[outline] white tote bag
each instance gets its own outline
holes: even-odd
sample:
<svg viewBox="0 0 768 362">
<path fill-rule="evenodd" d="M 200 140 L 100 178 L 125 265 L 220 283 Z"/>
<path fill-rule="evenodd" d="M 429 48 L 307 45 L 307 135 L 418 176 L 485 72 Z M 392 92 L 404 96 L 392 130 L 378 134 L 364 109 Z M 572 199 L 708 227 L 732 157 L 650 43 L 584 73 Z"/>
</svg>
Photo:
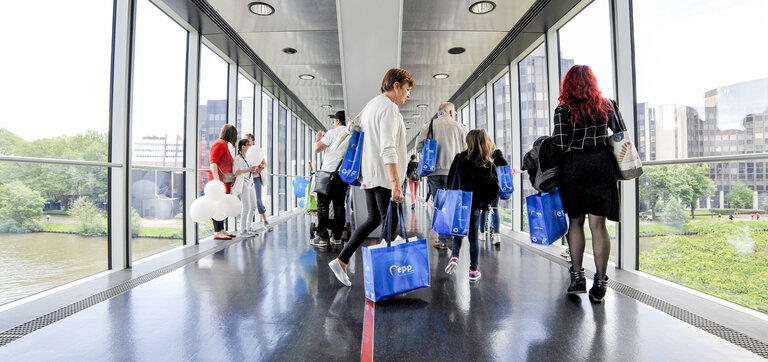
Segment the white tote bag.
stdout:
<svg viewBox="0 0 768 362">
<path fill-rule="evenodd" d="M 362 113 L 362 110 L 357 116 L 350 120 L 347 124 L 345 132 L 339 135 L 329 147 L 330 151 L 336 154 L 341 157 L 345 157 L 348 149 L 350 140 L 352 135 L 355 131 L 362 131 L 357 122 L 359 118 Z"/>
<path fill-rule="evenodd" d="M 624 180 L 631 180 L 639 177 L 643 174 L 642 163 L 637 150 L 631 139 L 630 135 L 622 119 L 619 117 L 614 104 L 610 102 L 609 103 L 614 111 L 614 116 L 612 120 L 615 129 L 619 130 L 612 135 L 609 140 L 615 158 L 617 162 L 619 173 L 619 179 Z"/>
</svg>

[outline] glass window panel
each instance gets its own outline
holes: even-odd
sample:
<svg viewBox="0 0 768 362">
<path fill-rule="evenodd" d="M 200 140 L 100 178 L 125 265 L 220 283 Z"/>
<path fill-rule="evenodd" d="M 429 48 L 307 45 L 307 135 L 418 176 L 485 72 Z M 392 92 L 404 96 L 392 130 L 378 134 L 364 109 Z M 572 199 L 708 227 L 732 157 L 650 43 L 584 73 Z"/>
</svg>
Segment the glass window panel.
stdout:
<svg viewBox="0 0 768 362">
<path fill-rule="evenodd" d="M 183 245 L 184 205 L 184 177 L 183 172 L 134 169 L 132 171 L 131 203 L 132 207 L 131 216 L 132 240 L 131 249 L 133 261 L 176 247 Z M 212 224 L 206 223 L 199 226 L 207 233 L 212 233 Z"/>
<path fill-rule="evenodd" d="M 645 137 L 636 144 L 642 160 L 664 160 L 764 152 L 766 117 L 768 113 L 768 68 L 764 61 L 768 52 L 764 47 L 756 46 L 755 40 L 767 36 L 763 15 L 768 11 L 768 2 L 757 0 L 741 0 L 708 4 L 668 2 L 651 0 L 633 3 L 638 136 Z M 706 56 L 691 60 L 692 49 L 706 49 Z M 707 23 L 719 25 L 690 31 L 694 27 Z M 685 47 L 675 46 L 669 42 L 670 38 Z M 678 18 L 671 24 L 662 22 Z M 645 139 L 656 140 L 649 144 Z M 664 60 L 658 61 L 661 53 Z"/>
<path fill-rule="evenodd" d="M 274 107 L 274 100 L 265 93 L 262 93 L 262 122 L 266 130 L 267 144 L 266 148 L 262 147 L 267 163 L 266 173 L 275 173 L 271 168 L 273 159 L 271 158 L 274 154 L 273 149 L 273 132 L 274 126 L 273 121 Z M 273 192 L 273 183 L 271 179 L 265 176 L 261 180 L 266 184 L 262 190 L 263 194 L 262 201 L 270 215 L 274 214 L 273 202 L 272 198 Z"/>
<path fill-rule="evenodd" d="M 511 164 L 512 146 L 512 134 L 511 113 L 509 73 L 506 73 L 493 84 L 493 93 L 494 123 L 495 131 L 494 131 L 496 147 L 502 151 L 506 160 Z M 511 200 L 500 200 L 498 210 L 500 218 L 500 222 L 505 225 L 511 226 L 512 222 L 512 204 Z"/>
<path fill-rule="evenodd" d="M 564 77 L 570 67 L 576 64 L 590 66 L 597 79 L 602 94 L 604 98 L 614 99 L 614 76 L 613 65 L 609 0 L 595 0 L 566 24 L 558 30 L 559 46 L 560 80 Z M 547 78 L 543 74 L 541 78 Z"/>
<path fill-rule="evenodd" d="M 4 3 L 0 32 L 3 36 L 4 55 L 0 59 L 0 105 L 3 111 L 0 117 L 0 154 L 7 155 L 97 161 L 108 161 L 108 142 L 101 142 L 109 133 L 113 6 L 113 1 L 90 1 L 74 6 L 69 2 L 52 2 L 41 6 L 38 2 L 15 1 Z M 88 8 L 87 12 L 80 11 L 79 7 Z M 53 37 L 64 41 L 52 41 Z"/>
<path fill-rule="evenodd" d="M 470 117 L 469 110 L 470 112 L 469 106 L 465 106 L 461 111 L 463 123 L 468 130 L 470 127 Z"/>
<path fill-rule="evenodd" d="M 214 141 L 218 139 L 222 127 L 226 124 L 227 100 L 228 63 L 203 44 L 200 54 L 199 97 L 198 114 L 198 122 L 199 126 L 198 143 L 200 154 L 198 166 L 200 171 L 199 175 L 198 192 L 202 196 L 204 187 L 207 182 L 210 168 L 210 159 L 209 154 L 210 148 Z M 212 235 L 212 223 L 210 230 L 201 224 L 198 230 L 198 237 L 202 238 Z M 230 152 L 234 151 L 234 147 L 230 145 Z"/>
<path fill-rule="evenodd" d="M 523 156 L 531 149 L 534 142 L 539 137 L 551 135 L 551 126 L 552 122 L 549 118 L 548 105 L 547 61 L 545 44 L 544 42 L 518 63 L 518 74 L 520 93 L 520 104 L 521 155 Z M 523 211 L 521 215 L 523 219 L 523 231 L 528 232 L 526 197 L 536 193 L 528 180 L 527 174 L 522 176 L 522 198 Z"/>
<path fill-rule="evenodd" d="M 297 117 L 293 116 L 291 118 L 291 140 L 289 149 L 291 154 L 291 165 L 290 172 L 293 176 L 297 174 L 297 160 L 299 159 L 298 154 L 299 150 L 298 143 L 298 121 Z"/>
<path fill-rule="evenodd" d="M 106 167 L 74 166 L 11 162 L 0 162 L 0 261 L 4 272 L 0 274 L 0 305 L 28 296 L 104 271 L 108 269 L 108 248 L 107 227 L 109 218 L 108 209 L 108 171 Z"/>
<path fill-rule="evenodd" d="M 279 161 L 278 160 L 279 173 L 284 176 L 278 177 L 279 193 L 279 212 L 287 211 L 287 180 L 285 176 L 288 172 L 289 155 L 288 154 L 287 140 L 288 110 L 281 106 L 279 107 L 278 116 L 279 127 L 278 136 L 279 140 L 278 145 L 278 155 Z"/>
<path fill-rule="evenodd" d="M 737 172 L 743 163 L 731 162 L 696 163 L 654 166 L 644 166 L 644 173 L 639 179 L 639 270 L 762 312 L 768 312 L 768 275 L 764 271 L 768 261 L 768 222 L 764 216 L 768 211 L 768 196 L 765 179 L 759 180 L 759 185 L 741 180 Z M 768 160 L 754 161 L 756 168 L 743 170 L 749 180 L 760 168 L 763 177 Z"/>
<path fill-rule="evenodd" d="M 484 92 L 474 99 L 475 105 L 475 128 L 482 129 L 487 129 L 487 120 L 486 97 L 486 93 Z"/>
<path fill-rule="evenodd" d="M 255 107 L 254 98 L 254 84 L 240 73 L 238 73 L 237 118 L 237 124 L 236 126 L 240 136 L 239 138 L 245 138 L 245 132 L 243 132 L 243 123 L 249 126 L 246 128 L 253 130 L 250 133 L 254 134 L 254 138 L 256 139 L 258 132 L 255 132 L 253 127 L 254 123 L 254 111 Z"/>
</svg>

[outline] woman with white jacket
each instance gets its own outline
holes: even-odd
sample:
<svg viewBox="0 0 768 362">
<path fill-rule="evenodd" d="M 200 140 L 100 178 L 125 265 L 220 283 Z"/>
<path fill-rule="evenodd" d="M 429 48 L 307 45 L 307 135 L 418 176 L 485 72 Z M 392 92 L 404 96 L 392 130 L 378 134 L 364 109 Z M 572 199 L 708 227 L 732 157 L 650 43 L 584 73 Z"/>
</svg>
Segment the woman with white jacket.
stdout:
<svg viewBox="0 0 768 362">
<path fill-rule="evenodd" d="M 237 155 L 234 159 L 233 166 L 233 172 L 235 176 L 235 180 L 230 193 L 239 197 L 242 203 L 240 236 L 250 237 L 258 234 L 255 230 L 251 230 L 250 225 L 250 221 L 256 212 L 257 200 L 256 193 L 253 184 L 252 172 L 257 171 L 257 166 L 251 166 L 244 157 L 252 144 L 248 138 L 238 141 L 237 148 Z"/>
<path fill-rule="evenodd" d="M 401 187 L 405 177 L 408 160 L 406 154 L 405 127 L 398 106 L 403 104 L 410 96 L 410 91 L 415 83 L 413 76 L 403 69 L 392 68 L 386 73 L 383 80 L 380 94 L 367 103 L 360 117 L 360 124 L 364 137 L 360 176 L 361 188 L 365 190 L 368 218 L 362 225 L 358 226 L 337 258 L 329 263 L 331 269 L 339 280 L 346 286 L 351 286 L 351 282 L 346 272 L 347 266 L 351 257 L 373 230 L 377 229 L 386 213 L 390 202 L 401 203 L 404 198 Z M 397 212 L 392 212 L 391 235 L 396 235 L 397 221 Z"/>
</svg>

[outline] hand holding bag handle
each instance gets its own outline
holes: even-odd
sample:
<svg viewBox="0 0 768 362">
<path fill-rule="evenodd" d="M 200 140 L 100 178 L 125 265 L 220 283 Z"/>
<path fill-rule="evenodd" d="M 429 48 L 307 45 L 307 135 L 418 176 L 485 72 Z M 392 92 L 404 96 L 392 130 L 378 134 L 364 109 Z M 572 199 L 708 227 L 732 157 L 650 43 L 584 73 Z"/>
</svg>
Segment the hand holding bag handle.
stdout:
<svg viewBox="0 0 768 362">
<path fill-rule="evenodd" d="M 400 204 L 390 201 L 384 221 L 382 225 L 382 239 L 386 240 L 387 244 L 387 247 L 390 247 L 392 239 L 391 228 L 393 207 L 397 209 L 397 213 L 399 218 L 398 223 L 398 229 L 400 232 L 400 236 L 404 239 L 407 244 L 408 240 L 402 220 L 404 220 L 402 209 L 400 208 Z M 386 238 L 384 238 L 386 234 Z"/>
</svg>

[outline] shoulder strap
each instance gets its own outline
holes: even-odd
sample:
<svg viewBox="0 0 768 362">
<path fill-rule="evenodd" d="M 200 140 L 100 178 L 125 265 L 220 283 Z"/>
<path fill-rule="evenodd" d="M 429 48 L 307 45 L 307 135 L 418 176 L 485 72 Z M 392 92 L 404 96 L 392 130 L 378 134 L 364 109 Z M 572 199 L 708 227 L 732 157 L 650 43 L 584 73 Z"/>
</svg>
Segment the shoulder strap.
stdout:
<svg viewBox="0 0 768 362">
<path fill-rule="evenodd" d="M 623 120 L 620 119 L 618 115 L 617 106 L 613 100 L 607 100 L 608 103 L 610 107 L 613 112 L 613 116 L 611 120 L 611 121 L 614 125 L 614 128 L 622 132 L 627 131 L 626 125 L 624 124 Z"/>
<path fill-rule="evenodd" d="M 433 139 L 433 125 L 434 119 L 430 121 L 430 123 L 428 133 L 426 138 L 429 139 Z"/>
</svg>

